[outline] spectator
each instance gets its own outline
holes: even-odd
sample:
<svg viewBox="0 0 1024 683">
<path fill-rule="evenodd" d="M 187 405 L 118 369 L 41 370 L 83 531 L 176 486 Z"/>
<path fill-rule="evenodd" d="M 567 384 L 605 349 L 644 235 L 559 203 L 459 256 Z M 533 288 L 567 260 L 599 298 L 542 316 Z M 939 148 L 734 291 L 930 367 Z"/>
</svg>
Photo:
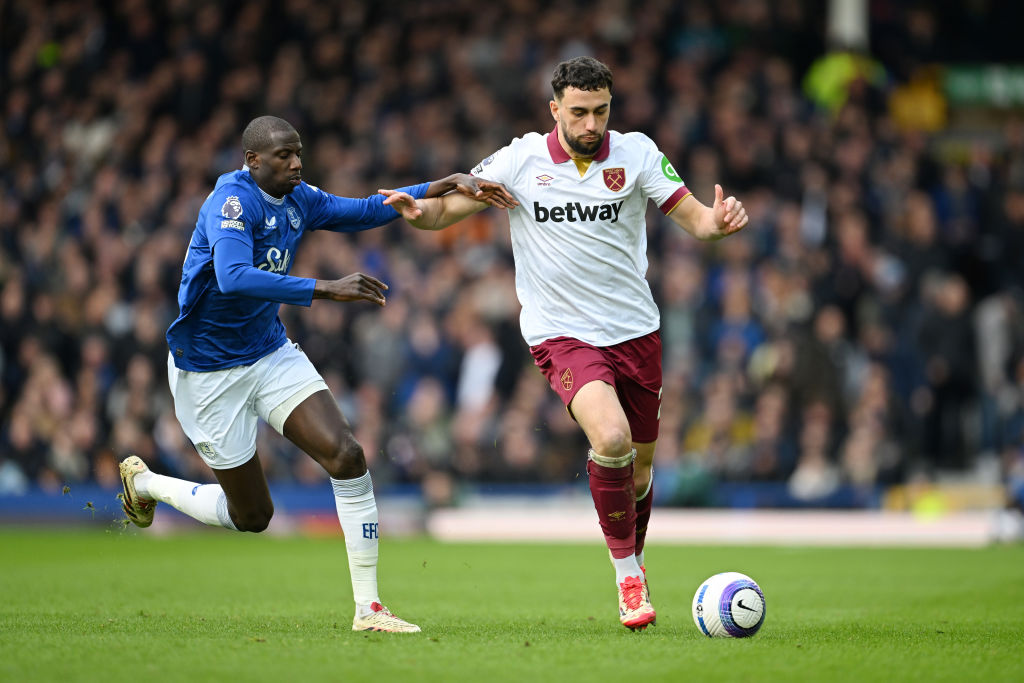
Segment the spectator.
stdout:
<svg viewBox="0 0 1024 683">
<path fill-rule="evenodd" d="M 724 8 L 703 0 L 677 6 L 655 1 L 605 4 L 599 20 L 582 25 L 565 20 L 565 8 L 527 3 L 500 4 L 479 15 L 461 1 L 388 12 L 360 3 L 299 9 L 246 3 L 231 18 L 217 3 L 62 3 L 61 8 L 19 0 L 5 5 L 0 42 L 0 489 L 92 479 L 110 484 L 111 459 L 142 449 L 166 473 L 199 480 L 196 457 L 166 408 L 164 331 L 178 311 L 173 293 L 181 265 L 180 248 L 215 177 L 233 167 L 238 127 L 257 114 L 275 113 L 295 122 L 316 154 L 306 161 L 331 192 L 354 196 L 471 166 L 501 142 L 540 125 L 531 92 L 543 93 L 552 64 L 572 54 L 596 53 L 623 74 L 615 105 L 619 123 L 655 138 L 697 196 L 712 196 L 714 179 L 728 178 L 727 191 L 743 195 L 752 222 L 746 238 L 700 248 L 660 217 L 651 217 L 648 278 L 661 306 L 665 369 L 658 467 L 685 469 L 696 463 L 728 479 L 782 481 L 818 496 L 840 478 L 863 485 L 900 481 L 921 461 L 964 472 L 981 453 L 1010 453 L 1019 444 L 1022 325 L 1020 253 L 1024 250 L 1024 123 L 1012 115 L 951 155 L 935 134 L 898 127 L 915 119 L 884 110 L 886 89 L 911 84 L 928 64 L 956 58 L 1022 60 L 1020 41 L 1002 40 L 1014 22 L 974 30 L 956 45 L 940 39 L 960 11 L 942 4 L 871 10 L 872 54 L 823 61 L 822 2 L 746 3 Z M 521 478 L 520 459 L 537 457 L 536 480 L 573 481 L 579 469 L 553 455 L 581 449 L 563 408 L 544 399 L 514 329 L 519 306 L 510 287 L 508 227 L 500 213 L 487 211 L 438 236 L 400 226 L 326 243 L 312 239 L 296 257 L 295 273 L 383 272 L 392 288 L 387 309 L 370 314 L 325 307 L 283 319 L 329 380 L 360 395 L 360 412 L 345 407 L 380 479 L 427 483 L 438 501 L 453 500 L 462 480 Z M 271 479 L 302 481 L 322 476 L 272 433 L 260 436 Z M 456 19 L 464 41 L 448 40 Z M 403 52 L 386 48 L 406 35 Z"/>
</svg>

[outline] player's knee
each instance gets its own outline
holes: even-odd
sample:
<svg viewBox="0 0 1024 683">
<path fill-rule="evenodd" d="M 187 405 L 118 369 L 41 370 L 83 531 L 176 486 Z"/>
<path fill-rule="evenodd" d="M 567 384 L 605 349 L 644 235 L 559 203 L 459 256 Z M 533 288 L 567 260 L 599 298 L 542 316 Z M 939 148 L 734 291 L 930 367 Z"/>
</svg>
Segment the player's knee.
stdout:
<svg viewBox="0 0 1024 683">
<path fill-rule="evenodd" d="M 622 425 L 605 425 L 593 437 L 592 444 L 594 451 L 600 455 L 607 457 L 618 457 L 628 454 L 632 448 L 631 435 L 628 426 Z"/>
<path fill-rule="evenodd" d="M 362 476 L 366 470 L 366 466 L 364 452 L 362 447 L 350 432 L 346 432 L 339 440 L 331 456 L 324 465 L 329 475 L 336 479 L 350 479 Z"/>
<path fill-rule="evenodd" d="M 272 501 L 258 508 L 234 514 L 233 521 L 236 527 L 240 531 L 258 533 L 266 530 L 273 516 L 274 510 Z"/>
</svg>

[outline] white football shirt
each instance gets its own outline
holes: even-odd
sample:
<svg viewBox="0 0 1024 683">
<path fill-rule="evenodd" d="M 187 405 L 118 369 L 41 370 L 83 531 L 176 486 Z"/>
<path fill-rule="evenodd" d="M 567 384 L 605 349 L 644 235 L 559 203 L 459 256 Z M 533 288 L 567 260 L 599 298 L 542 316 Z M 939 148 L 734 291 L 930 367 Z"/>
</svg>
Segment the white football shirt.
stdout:
<svg viewBox="0 0 1024 683">
<path fill-rule="evenodd" d="M 528 133 L 484 160 L 471 172 L 477 177 L 503 183 L 521 204 L 509 213 L 518 298 L 522 306 L 521 331 L 530 346 L 564 335 L 597 346 L 608 346 L 639 337 L 659 329 L 660 317 L 645 276 L 648 267 L 645 215 L 648 200 L 653 200 L 667 215 L 689 192 L 675 170 L 651 139 L 640 133 L 607 132 L 601 147 L 583 176 L 559 143 L 556 130 L 548 134 Z"/>
</svg>

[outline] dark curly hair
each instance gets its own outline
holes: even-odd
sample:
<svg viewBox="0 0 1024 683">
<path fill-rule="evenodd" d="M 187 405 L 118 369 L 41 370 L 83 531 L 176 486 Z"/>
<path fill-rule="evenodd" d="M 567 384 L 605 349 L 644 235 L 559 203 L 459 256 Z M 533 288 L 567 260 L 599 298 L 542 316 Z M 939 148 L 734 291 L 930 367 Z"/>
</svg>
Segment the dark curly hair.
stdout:
<svg viewBox="0 0 1024 683">
<path fill-rule="evenodd" d="M 586 91 L 596 91 L 606 87 L 610 91 L 613 83 L 611 71 L 605 64 L 591 57 L 581 56 L 560 63 L 555 67 L 551 83 L 555 99 L 560 101 L 566 87 L 571 87 Z"/>
</svg>

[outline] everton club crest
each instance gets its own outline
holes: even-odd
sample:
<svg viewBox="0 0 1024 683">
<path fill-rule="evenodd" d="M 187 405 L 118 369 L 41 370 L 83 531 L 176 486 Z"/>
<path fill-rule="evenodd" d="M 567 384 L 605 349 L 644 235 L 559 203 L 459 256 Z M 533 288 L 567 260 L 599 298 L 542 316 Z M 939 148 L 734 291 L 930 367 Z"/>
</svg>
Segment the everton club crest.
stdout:
<svg viewBox="0 0 1024 683">
<path fill-rule="evenodd" d="M 298 230 L 301 224 L 301 220 L 296 210 L 292 207 L 288 207 L 286 212 L 290 223 L 293 229 Z"/>
<path fill-rule="evenodd" d="M 611 190 L 616 192 L 622 190 L 625 185 L 625 171 L 623 167 L 603 169 L 603 177 L 605 185 Z"/>
</svg>

